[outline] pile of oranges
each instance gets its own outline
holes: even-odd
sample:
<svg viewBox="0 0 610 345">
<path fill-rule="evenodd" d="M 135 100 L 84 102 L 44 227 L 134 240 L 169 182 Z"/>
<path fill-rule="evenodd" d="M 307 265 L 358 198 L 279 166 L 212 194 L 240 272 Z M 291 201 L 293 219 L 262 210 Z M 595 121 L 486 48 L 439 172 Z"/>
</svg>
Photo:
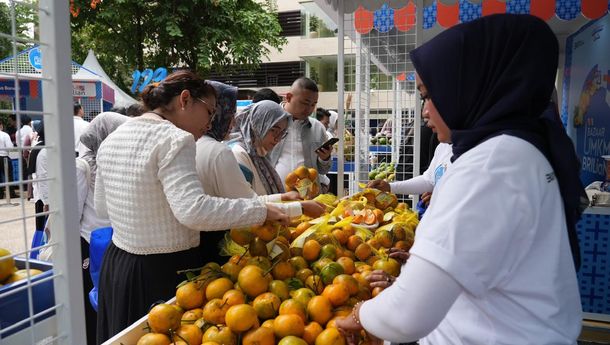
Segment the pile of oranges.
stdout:
<svg viewBox="0 0 610 345">
<path fill-rule="evenodd" d="M 413 229 L 399 226 L 390 227 L 388 213 L 407 215 L 413 214 L 406 205 L 394 203 L 384 210 L 377 209 L 373 200 L 363 208 L 368 217 L 374 217 L 374 223 L 365 218 L 362 222 L 381 225 L 382 229 L 376 231 L 364 230 L 354 223 L 355 215 L 343 217 L 345 221 L 328 221 L 330 215 L 326 216 L 324 223 L 302 217 L 286 228 L 271 224 L 249 229 L 235 229 L 230 232 L 231 240 L 246 249 L 245 253 L 235 254 L 224 264 L 208 263 L 177 288 L 175 305 L 161 304 L 151 309 L 147 319 L 150 332 L 139 340 L 138 345 L 164 344 L 223 345 L 344 345 L 347 341 L 334 325 L 337 318 L 348 316 L 356 303 L 375 296 L 381 292 L 381 288 L 371 289 L 366 277 L 374 270 L 380 269 L 393 276 L 399 276 L 401 264 L 386 254 L 386 248 L 396 247 L 408 250 L 413 242 Z"/>
<path fill-rule="evenodd" d="M 293 171 L 288 174 L 285 179 L 285 187 L 286 191 L 295 191 L 299 192 L 300 196 L 305 199 L 312 199 L 319 194 L 319 187 L 317 183 L 318 174 L 317 170 L 313 168 L 309 168 L 309 169 L 304 166 L 299 166 Z"/>
</svg>

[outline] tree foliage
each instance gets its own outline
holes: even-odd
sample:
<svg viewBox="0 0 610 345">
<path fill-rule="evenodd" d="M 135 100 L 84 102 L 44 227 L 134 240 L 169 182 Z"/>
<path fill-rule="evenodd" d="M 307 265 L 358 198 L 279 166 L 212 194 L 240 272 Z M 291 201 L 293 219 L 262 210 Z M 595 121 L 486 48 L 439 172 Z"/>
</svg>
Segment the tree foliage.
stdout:
<svg viewBox="0 0 610 345">
<path fill-rule="evenodd" d="M 131 82 L 131 72 L 136 69 L 163 67 L 173 68 L 187 67 L 204 75 L 212 69 L 238 65 L 255 67 L 270 52 L 269 47 L 280 48 L 287 41 L 279 35 L 281 28 L 269 2 L 250 0 L 118 0 L 110 1 L 72 0 L 72 45 L 74 60 L 83 61 L 89 49 L 93 49 L 105 70 L 118 85 L 127 90 Z"/>
<path fill-rule="evenodd" d="M 37 24 L 37 16 L 34 9 L 22 4 L 16 3 L 14 8 L 15 14 L 15 28 L 16 36 L 22 38 L 33 38 L 34 28 Z M 8 3 L 0 2 L 0 33 L 11 35 L 12 33 L 12 27 L 11 8 Z M 0 60 L 13 55 L 13 40 L 4 37 L 0 37 Z M 31 43 L 17 42 L 16 46 L 17 52 L 18 52 L 34 45 Z M 27 3 L 34 4 L 34 1 L 23 1 Z"/>
</svg>

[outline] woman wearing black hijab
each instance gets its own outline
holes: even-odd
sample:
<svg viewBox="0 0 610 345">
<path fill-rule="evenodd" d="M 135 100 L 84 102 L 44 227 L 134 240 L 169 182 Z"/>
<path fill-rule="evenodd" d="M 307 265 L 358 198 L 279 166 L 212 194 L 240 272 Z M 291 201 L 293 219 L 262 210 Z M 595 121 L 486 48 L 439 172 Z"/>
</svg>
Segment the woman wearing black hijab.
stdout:
<svg viewBox="0 0 610 345">
<path fill-rule="evenodd" d="M 453 163 L 436 187 L 427 215 L 420 223 L 410 257 L 395 282 L 375 298 L 357 306 L 347 318 L 337 321 L 337 325 L 351 340 L 362 328 L 375 337 L 394 342 L 406 342 L 421 339 L 419 344 L 575 344 L 580 331 L 582 316 L 576 273 L 579 255 L 575 234 L 575 224 L 580 214 L 579 203 L 583 187 L 578 178 L 578 164 L 573 146 L 557 119 L 555 109 L 549 105 L 557 68 L 558 43 L 548 25 L 538 18 L 527 15 L 494 15 L 453 27 L 410 53 L 418 76 L 418 88 L 424 102 L 424 116 L 439 133 L 450 129 L 453 148 Z"/>
</svg>

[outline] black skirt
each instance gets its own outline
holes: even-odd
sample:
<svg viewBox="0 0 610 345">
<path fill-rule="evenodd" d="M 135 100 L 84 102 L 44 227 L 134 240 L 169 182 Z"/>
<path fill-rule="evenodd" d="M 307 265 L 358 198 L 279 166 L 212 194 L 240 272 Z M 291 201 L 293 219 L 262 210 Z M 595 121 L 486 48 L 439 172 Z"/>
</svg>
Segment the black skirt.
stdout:
<svg viewBox="0 0 610 345">
<path fill-rule="evenodd" d="M 203 263 L 215 262 L 221 265 L 228 260 L 227 258 L 220 255 L 220 246 L 221 242 L 224 238 L 228 231 L 212 231 L 206 232 L 202 231 L 200 234 L 200 243 L 199 250 L 200 248 L 201 258 Z"/>
<path fill-rule="evenodd" d="M 202 266 L 199 248 L 194 248 L 187 250 L 173 253 L 149 255 L 135 255 L 118 248 L 111 242 L 105 252 L 100 275 L 98 302 L 97 341 L 99 345 L 121 331 L 148 313 L 152 304 L 160 300 L 170 300 L 175 294 L 176 286 L 185 279 L 185 275 L 177 275 L 176 271 Z"/>
</svg>

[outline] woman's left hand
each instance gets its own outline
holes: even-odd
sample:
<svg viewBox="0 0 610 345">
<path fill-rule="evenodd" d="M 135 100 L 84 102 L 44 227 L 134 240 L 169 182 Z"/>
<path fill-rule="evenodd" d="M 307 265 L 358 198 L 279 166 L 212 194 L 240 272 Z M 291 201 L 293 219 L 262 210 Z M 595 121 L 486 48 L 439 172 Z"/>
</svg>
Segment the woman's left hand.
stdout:
<svg viewBox="0 0 610 345">
<path fill-rule="evenodd" d="M 319 202 L 312 200 L 308 200 L 306 201 L 302 201 L 300 202 L 303 210 L 303 214 L 313 218 L 317 218 L 321 216 L 326 210 L 326 205 L 323 204 Z"/>
<path fill-rule="evenodd" d="M 374 270 L 365 278 L 370 284 L 371 288 L 380 287 L 384 289 L 392 285 L 396 278 L 390 275 L 382 270 Z"/>
</svg>

